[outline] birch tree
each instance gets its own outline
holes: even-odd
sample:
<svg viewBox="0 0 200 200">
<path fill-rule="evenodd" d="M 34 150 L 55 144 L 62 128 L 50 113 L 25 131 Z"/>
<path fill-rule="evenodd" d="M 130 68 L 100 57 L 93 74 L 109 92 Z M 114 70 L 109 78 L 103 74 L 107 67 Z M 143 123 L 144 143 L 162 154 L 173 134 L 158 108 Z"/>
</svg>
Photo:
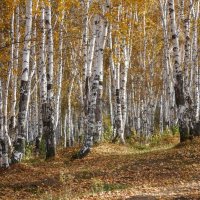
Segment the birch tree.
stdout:
<svg viewBox="0 0 200 200">
<path fill-rule="evenodd" d="M 26 128 L 26 122 L 27 118 L 26 113 L 26 107 L 28 99 L 28 84 L 29 72 L 30 52 L 31 41 L 32 21 L 32 0 L 26 0 L 26 25 L 25 34 L 24 45 L 23 54 L 22 73 L 21 77 L 20 94 L 19 106 L 18 123 L 18 134 L 15 141 L 14 148 L 14 149 L 11 160 L 12 160 L 12 163 L 19 162 L 20 162 L 25 152 L 25 148 Z"/>
<path fill-rule="evenodd" d="M 13 76 L 12 74 L 13 79 L 12 81 L 13 87 L 12 104 L 11 113 L 11 117 L 10 128 L 13 129 L 16 127 L 16 112 L 17 94 L 17 82 L 18 78 L 17 71 L 18 73 L 19 56 L 19 47 L 20 33 L 19 26 L 20 28 L 19 20 L 20 16 L 19 15 L 19 6 L 17 6 L 15 14 L 16 18 L 15 16 L 16 21 L 15 36 L 16 37 L 15 40 L 14 59 L 13 64 Z"/>
<path fill-rule="evenodd" d="M 93 44 L 95 44 L 94 49 L 95 51 L 93 63 L 94 65 L 93 72 L 91 77 L 90 92 L 88 99 L 88 108 L 87 119 L 88 125 L 84 143 L 83 146 L 80 151 L 75 157 L 80 158 L 81 158 L 87 155 L 90 151 L 91 147 L 92 147 L 94 142 L 98 142 L 100 138 L 102 130 L 102 126 L 101 101 L 103 89 L 103 84 L 102 86 L 103 80 L 103 58 L 106 39 L 107 33 L 107 24 L 106 19 L 102 18 L 99 14 L 95 14 L 93 18 L 93 24 L 94 32 L 96 37 Z M 103 12 L 107 12 L 104 9 L 108 8 L 109 6 L 108 2 L 106 2 L 102 7 Z M 88 64 L 88 69 L 90 69 Z M 92 65 L 92 61 L 91 59 L 91 63 Z"/>
<path fill-rule="evenodd" d="M 58 89 L 56 97 L 55 106 L 56 106 L 55 109 L 55 130 L 56 130 L 58 125 L 59 119 L 59 115 L 60 115 L 59 111 L 60 111 L 61 98 L 62 82 L 63 66 L 63 24 L 65 12 L 64 9 L 61 14 L 60 30 L 58 31 L 60 31 L 59 36 L 59 60 L 60 58 L 59 62 L 58 77 L 57 81 L 58 87 Z M 62 3 L 63 5 L 63 2 Z"/>
<path fill-rule="evenodd" d="M 47 103 L 42 105 L 44 106 L 43 111 L 43 128 L 46 144 L 46 157 L 47 159 L 55 156 L 56 152 L 56 147 L 54 124 L 54 114 L 53 95 L 53 73 L 54 67 L 53 48 L 53 36 L 51 20 L 51 0 L 49 0 L 48 4 L 50 5 L 46 6 L 45 13 L 45 22 L 47 33 Z"/>
<path fill-rule="evenodd" d="M 43 114 L 45 111 L 45 105 L 47 102 L 47 86 L 46 67 L 46 54 L 45 56 L 46 50 L 46 40 L 45 21 L 45 9 L 44 2 L 41 2 L 40 6 L 41 6 L 40 26 L 41 34 L 40 48 L 39 57 L 39 70 L 38 68 L 40 83 L 40 108 L 39 115 L 42 119 L 40 123 L 40 129 L 38 137 L 36 139 L 36 152 L 39 152 L 39 145 L 42 138 L 43 126 L 43 125 L 45 122 L 45 118 L 43 118 Z"/>
<path fill-rule="evenodd" d="M 3 103 L 2 86 L 1 79 L 0 82 L 0 167 L 6 168 L 9 167 L 8 152 L 8 141 L 9 143 L 8 139 L 9 139 L 7 134 L 4 129 L 5 125 L 4 124 L 4 120 Z"/>
<path fill-rule="evenodd" d="M 199 1 L 197 1 L 196 6 L 195 14 L 194 18 L 193 33 L 193 37 L 192 35 L 193 40 L 192 47 L 192 68 L 194 69 L 195 73 L 194 72 L 195 76 L 194 78 L 195 86 L 195 99 L 194 97 L 196 112 L 196 122 L 200 121 L 199 120 L 200 106 L 200 72 L 198 64 L 198 32 L 198 28 L 199 10 Z"/>
<path fill-rule="evenodd" d="M 175 97 L 176 103 L 178 110 L 178 119 L 180 135 L 180 141 L 182 142 L 188 139 L 193 135 L 199 135 L 199 123 L 200 122 L 196 123 L 194 110 L 192 104 L 192 100 L 190 96 L 191 95 L 186 92 L 184 95 L 184 90 L 183 73 L 180 66 L 180 59 L 179 42 L 176 24 L 175 15 L 175 11 L 174 0 L 168 0 L 169 9 L 170 17 L 171 30 L 173 46 L 174 66 L 175 86 L 174 84 L 175 92 Z"/>
</svg>

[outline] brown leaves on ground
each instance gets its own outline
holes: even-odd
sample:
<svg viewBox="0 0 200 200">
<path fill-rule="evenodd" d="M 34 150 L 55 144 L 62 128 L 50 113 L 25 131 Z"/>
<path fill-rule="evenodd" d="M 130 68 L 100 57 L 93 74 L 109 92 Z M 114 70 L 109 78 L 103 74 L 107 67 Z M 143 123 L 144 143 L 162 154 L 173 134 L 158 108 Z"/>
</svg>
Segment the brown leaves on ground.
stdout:
<svg viewBox="0 0 200 200">
<path fill-rule="evenodd" d="M 172 148 L 147 151 L 139 151 L 129 147 L 110 144 L 103 144 L 93 149 L 91 154 L 84 159 L 78 160 L 70 161 L 71 155 L 79 148 L 72 148 L 63 150 L 58 153 L 59 156 L 55 159 L 50 161 L 45 161 L 37 159 L 28 160 L 21 164 L 17 164 L 13 166 L 8 170 L 0 171 L 0 199 L 18 199 L 81 199 L 150 199 L 200 199 L 200 140 L 196 139 L 186 144 Z"/>
</svg>

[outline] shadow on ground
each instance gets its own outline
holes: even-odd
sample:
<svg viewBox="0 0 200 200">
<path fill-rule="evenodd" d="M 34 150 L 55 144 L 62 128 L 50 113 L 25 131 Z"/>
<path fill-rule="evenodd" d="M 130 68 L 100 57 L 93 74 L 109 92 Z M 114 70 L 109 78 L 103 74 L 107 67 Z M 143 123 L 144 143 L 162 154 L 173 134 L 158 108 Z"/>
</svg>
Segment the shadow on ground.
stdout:
<svg viewBox="0 0 200 200">
<path fill-rule="evenodd" d="M 183 197 L 183 196 L 171 198 L 160 198 L 152 196 L 146 195 L 148 196 L 135 195 L 137 196 L 133 196 L 125 199 L 128 200 L 162 200 L 160 199 L 165 200 L 200 200 L 200 197 Z"/>
<path fill-rule="evenodd" d="M 136 195 L 138 196 L 133 196 L 126 199 L 127 200 L 157 200 L 159 199 L 153 196 L 148 196 L 150 195 L 146 196 L 144 196 L 138 195 L 140 196 Z"/>
</svg>

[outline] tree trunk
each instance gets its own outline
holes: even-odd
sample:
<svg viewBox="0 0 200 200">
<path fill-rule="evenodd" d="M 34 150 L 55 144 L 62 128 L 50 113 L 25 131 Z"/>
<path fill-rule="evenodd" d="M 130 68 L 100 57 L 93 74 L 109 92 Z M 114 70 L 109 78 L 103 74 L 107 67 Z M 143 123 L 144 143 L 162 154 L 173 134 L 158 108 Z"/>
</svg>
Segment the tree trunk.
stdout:
<svg viewBox="0 0 200 200">
<path fill-rule="evenodd" d="M 184 95 L 184 89 L 183 74 L 180 66 L 179 43 L 176 25 L 175 17 L 174 0 L 168 0 L 169 9 L 170 15 L 170 19 L 172 35 L 173 49 L 174 60 L 175 86 L 174 84 L 175 92 L 175 97 L 176 103 L 178 110 L 178 120 L 180 135 L 180 142 L 183 142 L 192 137 L 190 136 L 196 135 L 200 135 L 200 128 L 199 130 L 200 122 L 196 123 L 195 117 L 195 113 L 193 107 L 191 98 L 188 92 L 187 91 Z M 186 46 L 187 44 L 187 37 L 186 39 Z"/>
<path fill-rule="evenodd" d="M 14 53 L 13 71 L 13 83 L 12 81 L 13 87 L 12 102 L 11 113 L 10 126 L 9 128 L 13 130 L 15 129 L 16 125 L 16 112 L 17 94 L 17 81 L 18 77 L 17 75 L 19 59 L 19 41 L 20 37 L 19 18 L 19 6 L 17 6 L 16 11 L 16 15 L 15 13 L 16 19 L 16 31 L 15 29 L 16 35 L 16 41 Z"/>
<path fill-rule="evenodd" d="M 63 69 L 63 26 L 64 14 L 65 14 L 63 10 L 62 13 L 60 26 L 59 41 L 59 65 L 58 74 L 57 83 L 58 87 L 57 92 L 55 106 L 55 130 L 57 130 L 57 127 L 60 119 L 59 117 L 60 115 L 59 110 L 60 112 L 61 98 L 62 81 Z"/>
<path fill-rule="evenodd" d="M 26 113 L 26 107 L 28 99 L 28 85 L 29 71 L 30 51 L 31 41 L 32 21 L 32 0 L 26 0 L 26 22 L 25 39 L 23 53 L 22 75 L 21 77 L 20 96 L 19 104 L 18 125 L 18 133 L 14 146 L 14 151 L 11 158 L 12 162 L 13 163 L 20 162 L 25 152 L 25 148 L 26 128 L 26 122 L 27 118 Z"/>
<path fill-rule="evenodd" d="M 8 139 L 6 133 L 4 131 L 4 127 L 3 110 L 3 101 L 2 90 L 1 79 L 0 81 L 0 169 L 1 167 L 5 168 L 9 167 L 8 156 Z"/>
<path fill-rule="evenodd" d="M 42 104 L 43 110 L 43 126 L 44 134 L 46 142 L 46 159 L 50 158 L 55 157 L 56 151 L 55 131 L 54 128 L 54 114 L 53 95 L 53 71 L 54 67 L 53 52 L 53 37 L 51 21 L 51 0 L 49 0 L 49 6 L 46 7 L 45 12 L 45 21 L 47 32 L 47 65 L 48 63 L 47 72 L 47 103 L 43 105 Z"/>
</svg>

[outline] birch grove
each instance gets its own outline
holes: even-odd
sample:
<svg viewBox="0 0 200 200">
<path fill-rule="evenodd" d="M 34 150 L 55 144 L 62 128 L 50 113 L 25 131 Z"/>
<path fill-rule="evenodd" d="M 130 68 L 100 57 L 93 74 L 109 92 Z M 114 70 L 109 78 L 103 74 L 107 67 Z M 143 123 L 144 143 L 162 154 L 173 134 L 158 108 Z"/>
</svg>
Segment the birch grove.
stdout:
<svg viewBox="0 0 200 200">
<path fill-rule="evenodd" d="M 74 1 L 28 0 L 24 2 L 20 0 L 6 3 L 11 9 L 5 9 L 1 5 L 0 22 L 0 144 L 0 166 L 6 168 L 25 159 L 27 146 L 32 145 L 35 153 L 39 156 L 43 148 L 46 159 L 55 158 L 57 149 L 75 146 L 79 145 L 79 151 L 72 158 L 83 158 L 96 146 L 105 141 L 118 142 L 124 145 L 131 138 L 141 144 L 148 144 L 152 137 L 159 135 L 172 134 L 174 129 L 179 131 L 180 143 L 200 135 L 200 91 L 199 48 L 199 0 L 182 1 L 166 0 L 137 1 L 121 0 L 80 0 Z"/>
</svg>

